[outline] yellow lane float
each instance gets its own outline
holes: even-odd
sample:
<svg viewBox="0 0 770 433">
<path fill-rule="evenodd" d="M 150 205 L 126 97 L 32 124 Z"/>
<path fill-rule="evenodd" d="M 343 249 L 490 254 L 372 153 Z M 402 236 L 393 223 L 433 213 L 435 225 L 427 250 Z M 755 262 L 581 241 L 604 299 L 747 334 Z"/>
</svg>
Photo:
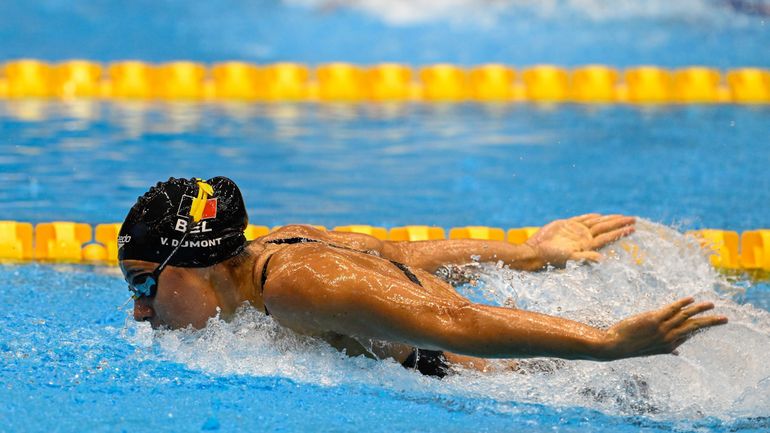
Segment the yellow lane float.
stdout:
<svg viewBox="0 0 770 433">
<path fill-rule="evenodd" d="M 74 262 L 80 262 L 82 259 L 82 246 L 92 240 L 92 229 L 90 225 L 84 223 L 64 222 L 51 222 L 49 223 L 40 223 L 35 226 L 35 258 L 39 260 L 51 261 Z"/>
<path fill-rule="evenodd" d="M 107 70 L 108 80 L 103 88 L 103 96 L 117 98 L 148 98 L 152 96 L 152 85 L 153 67 L 144 62 L 138 61 L 123 61 L 112 63 Z"/>
<path fill-rule="evenodd" d="M 76 262 L 117 264 L 119 223 L 99 224 L 93 228 L 88 224 L 62 221 L 40 223 L 33 227 L 30 223 L 14 221 L 0 221 L 0 260 L 13 261 L 24 261 L 33 260 L 78 263 Z M 740 234 L 734 231 L 711 229 L 702 229 L 686 233 L 695 237 L 709 254 L 710 263 L 715 267 L 729 270 L 770 271 L 770 229 L 747 230 Z M 412 225 L 388 229 L 369 225 L 334 226 L 333 231 L 367 234 L 381 240 L 404 241 L 438 240 L 448 238 L 443 227 Z M 523 244 L 538 231 L 540 227 L 528 227 L 512 228 L 505 231 L 501 228 L 482 226 L 451 227 L 448 239 L 472 239 L 505 241 L 515 244 Z M 271 227 L 249 224 L 244 232 L 247 240 L 253 240 L 276 230 L 282 226 Z M 620 246 L 633 255 L 637 263 L 642 263 L 644 252 L 634 245 L 624 241 Z M 325 226 L 311 225 L 320 230 L 328 230 Z"/>
<path fill-rule="evenodd" d="M 400 101 L 412 100 L 447 103 L 473 101 L 481 103 L 531 101 L 555 103 L 570 102 L 587 103 L 678 104 L 731 103 L 770 104 L 770 73 L 767 69 L 747 67 L 724 71 L 704 66 L 691 66 L 671 70 L 655 66 L 634 66 L 621 71 L 608 65 L 586 65 L 570 69 L 555 65 L 535 65 L 518 69 L 506 64 L 488 64 L 465 67 L 451 64 L 436 64 L 419 67 L 417 75 L 409 65 L 385 63 L 369 66 L 338 62 L 322 64 L 314 68 L 300 63 L 279 63 L 264 65 L 233 61 L 207 65 L 186 60 L 155 65 L 137 60 L 118 61 L 106 67 L 90 60 L 70 60 L 54 65 L 35 59 L 10 60 L 0 67 L 0 98 L 97 98 L 148 98 L 194 100 L 297 101 L 349 102 Z"/>
<path fill-rule="evenodd" d="M 427 101 L 446 102 L 459 102 L 467 99 L 468 93 L 468 75 L 466 71 L 458 66 L 447 64 L 435 64 L 421 68 L 419 75 L 422 85 L 422 99 Z"/>
</svg>

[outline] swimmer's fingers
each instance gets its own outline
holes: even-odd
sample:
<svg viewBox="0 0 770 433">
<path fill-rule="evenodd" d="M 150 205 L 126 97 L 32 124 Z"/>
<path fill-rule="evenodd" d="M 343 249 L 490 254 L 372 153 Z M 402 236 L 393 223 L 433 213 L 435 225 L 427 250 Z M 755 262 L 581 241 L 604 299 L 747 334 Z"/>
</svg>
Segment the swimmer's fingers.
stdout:
<svg viewBox="0 0 770 433">
<path fill-rule="evenodd" d="M 595 251 L 582 251 L 571 254 L 570 259 L 571 260 L 579 261 L 584 260 L 592 262 L 598 262 L 604 258 L 602 254 Z"/>
<path fill-rule="evenodd" d="M 663 353 L 668 353 L 676 355 L 679 355 L 677 348 L 683 344 L 693 336 L 697 331 L 711 327 L 723 325 L 729 322 L 726 316 L 706 316 L 695 319 L 690 319 L 685 321 L 684 325 L 670 334 L 670 341 L 667 348 Z"/>
<path fill-rule="evenodd" d="M 629 226 L 633 226 L 637 220 L 633 217 L 629 217 L 620 215 L 613 215 L 599 220 L 594 224 L 586 225 L 590 230 L 592 235 L 596 236 L 614 231 Z"/>
<path fill-rule="evenodd" d="M 619 218 L 628 218 L 620 214 L 602 215 L 598 214 L 590 218 L 587 218 L 582 222 L 586 227 L 591 228 L 599 224 L 604 223 L 609 221 L 613 221 Z"/>
<path fill-rule="evenodd" d="M 601 215 L 597 213 L 588 213 L 590 214 L 586 214 L 570 218 L 571 220 L 584 224 L 589 220 L 595 219 L 601 217 Z"/>
<path fill-rule="evenodd" d="M 609 352 L 608 359 L 617 359 L 638 356 L 643 356 L 672 353 L 698 330 L 727 323 L 727 318 L 723 316 L 694 316 L 714 307 L 707 302 L 696 304 L 688 308 L 694 301 L 692 297 L 687 297 L 678 300 L 660 309 L 646 312 L 622 320 L 607 330 L 607 337 Z"/>
<path fill-rule="evenodd" d="M 714 304 L 710 302 L 702 302 L 682 309 L 667 321 L 665 323 L 666 327 L 670 330 L 678 327 L 694 316 L 714 308 Z"/>
<path fill-rule="evenodd" d="M 702 329 L 722 325 L 728 323 L 728 318 L 720 315 L 714 315 L 710 316 L 705 316 L 697 318 L 691 318 L 684 322 L 683 325 L 676 329 L 676 331 L 681 337 L 688 338 L 695 332 Z"/>
<path fill-rule="evenodd" d="M 682 309 L 694 302 L 694 298 L 690 296 L 682 298 L 658 310 L 659 320 L 664 321 L 669 320 L 677 314 L 681 312 Z"/>
<path fill-rule="evenodd" d="M 635 231 L 635 227 L 632 225 L 630 225 L 606 232 L 597 236 L 592 240 L 591 247 L 593 249 L 600 249 L 606 245 L 631 234 Z"/>
</svg>

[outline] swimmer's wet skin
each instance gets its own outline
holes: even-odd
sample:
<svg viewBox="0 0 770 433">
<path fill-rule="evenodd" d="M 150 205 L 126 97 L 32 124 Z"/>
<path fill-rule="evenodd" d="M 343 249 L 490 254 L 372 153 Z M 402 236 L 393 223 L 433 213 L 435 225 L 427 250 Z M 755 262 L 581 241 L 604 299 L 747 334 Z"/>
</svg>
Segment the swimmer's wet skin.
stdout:
<svg viewBox="0 0 770 433">
<path fill-rule="evenodd" d="M 287 226 L 248 243 L 242 233 L 249 222 L 240 191 L 232 181 L 222 176 L 206 180 L 170 179 L 157 185 L 140 197 L 127 216 L 120 233 L 119 254 L 121 268 L 133 294 L 135 320 L 150 322 L 154 328 L 204 327 L 208 319 L 218 314 L 226 320 L 245 302 L 272 316 L 278 323 L 302 334 L 316 336 L 349 354 L 395 359 L 410 368 L 441 377 L 452 364 L 485 370 L 490 367 L 484 358 L 556 357 L 570 359 L 608 360 L 671 353 L 698 330 L 727 323 L 727 317 L 701 315 L 714 307 L 710 302 L 695 303 L 692 297 L 683 298 L 660 309 L 632 316 L 604 330 L 570 320 L 522 310 L 476 304 L 457 293 L 453 287 L 433 274 L 442 266 L 466 264 L 473 255 L 483 262 L 502 262 L 514 269 L 539 271 L 548 265 L 562 267 L 569 260 L 601 261 L 598 249 L 635 231 L 633 216 L 589 214 L 553 222 L 543 227 L 523 246 L 498 241 L 458 240 L 387 242 L 363 234 L 320 231 L 308 226 Z"/>
</svg>

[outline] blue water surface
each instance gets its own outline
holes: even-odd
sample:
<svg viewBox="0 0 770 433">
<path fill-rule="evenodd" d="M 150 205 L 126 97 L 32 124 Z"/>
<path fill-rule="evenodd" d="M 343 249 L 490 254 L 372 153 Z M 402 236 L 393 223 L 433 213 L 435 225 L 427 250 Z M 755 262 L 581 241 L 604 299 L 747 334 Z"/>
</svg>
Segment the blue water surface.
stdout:
<svg viewBox="0 0 770 433">
<path fill-rule="evenodd" d="M 337 61 L 368 63 L 395 61 L 416 64 L 447 62 L 466 64 L 501 62 L 522 65 L 545 63 L 569 65 L 603 63 L 618 66 L 649 64 L 674 67 L 695 64 L 709 65 L 722 68 L 740 66 L 770 66 L 770 3 L 763 0 L 694 0 L 672 1 L 595 0 L 509 1 L 457 0 L 444 2 L 431 0 L 405 1 L 254 0 L 188 1 L 76 1 L 44 0 L 28 2 L 0 0 L 0 60 L 27 57 L 55 60 L 82 58 L 107 61 L 134 58 L 152 61 L 187 59 L 211 62 L 233 59 L 261 62 L 292 61 L 315 63 Z"/>
<path fill-rule="evenodd" d="M 770 209 L 770 146 L 765 133 L 770 122 L 770 110 L 765 107 L 721 106 L 666 106 L 650 108 L 615 106 L 456 105 L 452 106 L 413 105 L 393 106 L 359 105 L 259 105 L 68 102 L 0 101 L 0 132 L 5 143 L 0 149 L 1 218 L 35 222 L 58 219 L 95 223 L 120 222 L 135 199 L 156 182 L 172 177 L 230 176 L 241 186 L 253 224 L 272 226 L 296 222 L 326 225 L 363 224 L 390 227 L 416 223 L 443 226 L 486 225 L 506 228 L 542 224 L 558 218 L 589 212 L 633 214 L 686 229 L 710 227 L 740 231 L 765 227 Z"/>
</svg>

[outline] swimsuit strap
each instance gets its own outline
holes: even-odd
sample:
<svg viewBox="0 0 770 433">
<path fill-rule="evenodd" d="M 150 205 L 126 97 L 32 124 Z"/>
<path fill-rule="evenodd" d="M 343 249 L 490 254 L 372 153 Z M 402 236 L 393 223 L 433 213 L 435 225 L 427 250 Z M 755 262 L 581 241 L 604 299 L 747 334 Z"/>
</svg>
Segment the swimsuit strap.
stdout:
<svg viewBox="0 0 770 433">
<path fill-rule="evenodd" d="M 260 280 L 261 280 L 260 291 L 261 295 L 262 295 L 264 291 L 264 287 L 266 280 L 267 276 L 266 275 L 269 262 L 272 257 L 272 253 L 265 261 L 264 266 L 263 264 L 262 272 Z M 265 313 L 268 317 L 270 314 L 263 300 L 263 305 L 265 312 Z"/>
<path fill-rule="evenodd" d="M 287 244 L 308 243 L 313 242 L 320 243 L 321 241 L 313 239 L 300 237 L 290 237 L 292 238 L 275 239 L 267 241 L 265 243 L 278 244 Z"/>
<path fill-rule="evenodd" d="M 390 262 L 401 270 L 409 280 L 418 285 L 424 287 L 420 281 L 414 273 L 404 264 L 393 260 L 389 260 Z"/>
</svg>

